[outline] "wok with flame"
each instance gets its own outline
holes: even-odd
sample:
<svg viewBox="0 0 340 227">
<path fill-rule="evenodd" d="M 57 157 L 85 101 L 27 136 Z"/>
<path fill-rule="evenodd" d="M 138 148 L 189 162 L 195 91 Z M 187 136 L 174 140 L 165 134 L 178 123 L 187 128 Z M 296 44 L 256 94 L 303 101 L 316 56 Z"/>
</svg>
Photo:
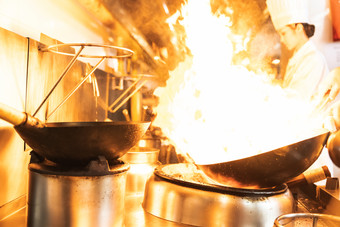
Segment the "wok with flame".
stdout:
<svg viewBox="0 0 340 227">
<path fill-rule="evenodd" d="M 233 21 L 236 15 L 249 8 L 249 4 L 245 3 L 246 8 L 220 7 L 216 11 L 209 0 L 196 1 L 192 0 L 183 5 L 179 13 L 174 14 L 168 21 L 173 31 L 181 37 L 185 37 L 182 44 L 191 51 L 183 57 L 183 61 L 172 71 L 165 87 L 158 87 L 154 93 L 158 98 L 159 103 L 155 111 L 158 115 L 152 124 L 161 128 L 166 136 L 175 145 L 177 153 L 186 154 L 212 179 L 222 184 L 235 187 L 258 188 L 271 187 L 285 182 L 303 172 L 318 158 L 329 135 L 329 131 L 311 135 L 315 129 L 322 128 L 323 115 L 314 109 L 314 105 L 307 97 L 302 97 L 293 90 L 280 86 L 276 78 L 276 67 L 272 68 L 272 63 L 263 68 L 255 62 L 261 61 L 261 56 L 273 56 L 272 51 L 277 44 L 277 40 L 270 36 L 258 34 L 260 43 L 255 42 L 252 35 L 253 25 L 243 33 L 238 29 L 247 28 L 246 23 L 250 21 L 255 22 L 257 18 Z M 182 27 L 183 33 L 177 27 Z"/>
<path fill-rule="evenodd" d="M 312 165 L 320 155 L 325 144 L 329 136 L 330 132 L 325 132 L 314 137 L 309 138 L 299 142 L 295 143 L 270 151 L 238 160 L 213 164 L 200 165 L 196 164 L 207 176 L 219 183 L 233 187 L 252 188 L 266 188 L 276 186 L 286 182 L 302 173 Z"/>
</svg>

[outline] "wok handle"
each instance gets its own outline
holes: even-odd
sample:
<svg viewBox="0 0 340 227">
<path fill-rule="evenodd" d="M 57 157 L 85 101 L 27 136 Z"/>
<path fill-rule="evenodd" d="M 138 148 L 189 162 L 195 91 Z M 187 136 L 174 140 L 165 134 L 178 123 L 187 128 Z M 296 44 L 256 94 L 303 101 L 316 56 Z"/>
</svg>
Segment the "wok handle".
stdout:
<svg viewBox="0 0 340 227">
<path fill-rule="evenodd" d="M 25 123 L 27 119 L 26 113 L 22 112 L 19 111 L 11 107 L 4 104 L 0 103 L 0 119 L 2 119 L 14 125 L 15 126 Z"/>
</svg>

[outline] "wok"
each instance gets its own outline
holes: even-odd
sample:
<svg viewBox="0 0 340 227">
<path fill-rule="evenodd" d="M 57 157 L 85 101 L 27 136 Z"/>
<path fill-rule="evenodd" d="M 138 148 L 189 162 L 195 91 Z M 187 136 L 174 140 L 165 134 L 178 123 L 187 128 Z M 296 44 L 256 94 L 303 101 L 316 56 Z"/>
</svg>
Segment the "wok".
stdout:
<svg viewBox="0 0 340 227">
<path fill-rule="evenodd" d="M 213 164 L 206 164 L 204 165 L 196 164 L 206 175 L 217 182 L 231 187 L 254 188 L 266 188 L 276 186 L 286 182 L 302 173 L 312 165 L 319 156 L 329 136 L 330 132 L 324 132 L 313 137 L 270 151 L 249 157 L 232 161 Z"/>
<path fill-rule="evenodd" d="M 85 164 L 99 156 L 103 156 L 108 160 L 115 160 L 122 156 L 139 141 L 149 127 L 150 122 L 71 122 L 43 123 L 38 119 L 0 103 L 0 118 L 14 125 L 14 128 L 24 141 L 39 155 L 46 158 L 51 161 L 65 164 L 69 163 L 74 165 L 81 164 Z"/>
</svg>

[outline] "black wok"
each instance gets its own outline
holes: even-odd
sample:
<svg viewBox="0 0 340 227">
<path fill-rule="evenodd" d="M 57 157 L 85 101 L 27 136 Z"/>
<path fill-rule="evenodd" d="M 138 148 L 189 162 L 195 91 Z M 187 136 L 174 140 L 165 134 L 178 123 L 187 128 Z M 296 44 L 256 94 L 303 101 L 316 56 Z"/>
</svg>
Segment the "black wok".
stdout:
<svg viewBox="0 0 340 227">
<path fill-rule="evenodd" d="M 70 163 L 75 165 L 80 164 L 85 164 L 91 160 L 98 158 L 98 156 L 103 156 L 108 160 L 113 160 L 122 156 L 139 141 L 149 127 L 150 122 L 73 122 L 51 123 L 43 123 L 29 115 L 2 104 L 0 104 L 0 118 L 13 124 L 16 131 L 29 146 L 39 155 L 57 163 L 61 163 L 65 164 Z"/>
<path fill-rule="evenodd" d="M 254 188 L 266 188 L 276 186 L 286 182 L 302 173 L 312 165 L 319 156 L 329 136 L 330 132 L 323 132 L 323 133 L 296 143 L 285 146 L 277 149 L 253 156 L 233 161 L 204 165 L 196 164 L 206 175 L 217 182 L 231 187 Z"/>
</svg>

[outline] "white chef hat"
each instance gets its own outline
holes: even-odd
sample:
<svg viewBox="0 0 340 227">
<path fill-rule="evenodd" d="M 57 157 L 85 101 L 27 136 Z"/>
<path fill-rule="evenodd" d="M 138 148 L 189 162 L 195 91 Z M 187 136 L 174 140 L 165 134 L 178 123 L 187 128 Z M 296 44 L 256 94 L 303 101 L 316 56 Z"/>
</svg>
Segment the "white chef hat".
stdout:
<svg viewBox="0 0 340 227">
<path fill-rule="evenodd" d="M 277 30 L 288 24 L 301 23 L 310 23 L 308 12 L 308 1 L 306 0 L 267 0 L 266 3 L 267 3 L 267 7 L 271 16 L 272 21 L 276 30 Z"/>
</svg>

